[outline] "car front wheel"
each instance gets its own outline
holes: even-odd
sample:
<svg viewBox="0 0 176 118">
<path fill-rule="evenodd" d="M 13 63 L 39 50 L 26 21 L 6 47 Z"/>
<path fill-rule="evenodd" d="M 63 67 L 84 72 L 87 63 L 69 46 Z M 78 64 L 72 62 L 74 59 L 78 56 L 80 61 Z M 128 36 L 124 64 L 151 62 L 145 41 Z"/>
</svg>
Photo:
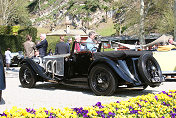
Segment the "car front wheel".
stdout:
<svg viewBox="0 0 176 118">
<path fill-rule="evenodd" d="M 94 93 L 94 94 L 99 96 L 101 95 L 105 96 L 112 95 L 115 91 L 117 87 L 117 86 L 114 74 L 111 69 L 107 66 L 102 64 L 99 64 L 95 66 L 91 69 L 89 76 L 89 85 L 92 90 Z"/>
<path fill-rule="evenodd" d="M 25 65 L 22 65 L 21 69 L 20 67 L 19 76 L 20 82 L 22 86 L 22 87 L 26 88 L 30 88 L 34 87 L 36 83 L 35 76 L 33 70 L 31 70 L 28 66 L 24 64 Z"/>
</svg>

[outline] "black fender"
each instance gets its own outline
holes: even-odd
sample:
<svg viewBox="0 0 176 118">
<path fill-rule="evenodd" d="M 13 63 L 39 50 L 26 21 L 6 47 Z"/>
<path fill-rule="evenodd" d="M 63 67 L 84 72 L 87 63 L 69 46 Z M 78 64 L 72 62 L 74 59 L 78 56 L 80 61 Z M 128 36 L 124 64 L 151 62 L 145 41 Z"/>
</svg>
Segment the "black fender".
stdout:
<svg viewBox="0 0 176 118">
<path fill-rule="evenodd" d="M 97 59 L 91 63 L 91 64 L 88 70 L 88 76 L 90 72 L 90 71 L 95 65 L 100 64 L 105 64 L 109 66 L 115 73 L 117 75 L 118 75 L 124 80 L 130 83 L 133 83 L 134 85 L 134 83 L 133 79 L 126 75 L 122 69 L 120 68 L 118 68 L 120 67 L 116 65 L 118 64 L 108 58 L 104 57 L 101 58 Z"/>
<path fill-rule="evenodd" d="M 30 58 L 25 58 L 27 59 L 23 59 L 23 60 L 20 64 L 20 65 L 25 64 L 26 64 L 34 71 L 36 75 L 42 77 L 44 79 L 50 80 L 50 78 L 44 73 L 43 69 L 40 65 L 36 63 Z"/>
</svg>

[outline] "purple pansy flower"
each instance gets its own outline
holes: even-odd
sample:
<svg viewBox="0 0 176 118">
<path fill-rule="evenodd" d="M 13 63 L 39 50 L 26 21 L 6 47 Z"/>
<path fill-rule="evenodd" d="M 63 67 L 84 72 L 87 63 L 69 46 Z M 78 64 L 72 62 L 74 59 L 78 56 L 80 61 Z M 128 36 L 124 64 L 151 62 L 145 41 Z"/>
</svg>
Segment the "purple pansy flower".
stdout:
<svg viewBox="0 0 176 118">
<path fill-rule="evenodd" d="M 129 112 L 132 114 L 136 114 L 137 113 L 138 115 L 138 110 L 133 110 Z"/>
<path fill-rule="evenodd" d="M 48 111 L 45 111 L 46 114 L 48 114 Z"/>
<path fill-rule="evenodd" d="M 167 96 L 172 97 L 172 95 L 169 95 Z"/>
<path fill-rule="evenodd" d="M 88 110 L 84 110 L 81 106 L 81 108 L 73 108 L 73 109 L 77 114 L 78 116 L 79 114 L 85 116 L 83 117 L 87 117 Z"/>
<path fill-rule="evenodd" d="M 101 115 L 102 118 L 106 118 L 105 117 L 104 113 L 103 115 Z"/>
<path fill-rule="evenodd" d="M 118 100 L 116 103 L 120 103 Z"/>
<path fill-rule="evenodd" d="M 173 108 L 174 112 L 176 112 L 176 108 Z"/>
<path fill-rule="evenodd" d="M 101 102 L 97 102 L 94 107 L 97 106 L 100 108 L 104 108 L 104 106 L 102 106 Z"/>
<path fill-rule="evenodd" d="M 8 116 L 4 113 L 2 114 L 0 114 L 0 116 L 6 116 L 6 117 Z"/>
<path fill-rule="evenodd" d="M 115 116 L 115 113 L 109 112 L 108 115 L 111 116 Z"/>
<path fill-rule="evenodd" d="M 171 118 L 175 118 L 176 114 L 176 113 L 171 113 Z"/>
<path fill-rule="evenodd" d="M 129 110 L 134 108 L 130 106 L 129 105 Z"/>
<path fill-rule="evenodd" d="M 35 114 L 36 111 L 34 109 L 26 108 L 26 110 L 28 113 Z"/>
<path fill-rule="evenodd" d="M 158 100 L 158 98 L 159 97 L 155 96 L 155 99 Z"/>
</svg>

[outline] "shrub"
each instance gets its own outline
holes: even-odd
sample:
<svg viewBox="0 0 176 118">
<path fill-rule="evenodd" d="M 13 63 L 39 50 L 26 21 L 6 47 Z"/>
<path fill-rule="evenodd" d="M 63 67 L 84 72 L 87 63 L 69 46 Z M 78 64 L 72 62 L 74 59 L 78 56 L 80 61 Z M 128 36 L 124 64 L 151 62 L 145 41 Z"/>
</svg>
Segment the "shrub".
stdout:
<svg viewBox="0 0 176 118">
<path fill-rule="evenodd" d="M 48 42 L 48 50 L 47 48 L 48 52 L 50 48 L 51 49 L 53 53 L 54 51 L 55 53 L 55 49 L 56 45 L 60 40 L 60 36 L 47 36 L 47 38 L 46 38 Z M 73 37 L 65 36 L 64 40 L 65 38 L 65 42 L 67 42 L 68 38 L 72 38 L 73 40 Z M 71 48 L 73 43 L 73 41 L 70 47 Z"/>
<path fill-rule="evenodd" d="M 34 43 L 37 37 L 37 29 L 33 27 L 21 27 L 19 31 L 18 32 L 18 36 L 19 34 L 22 38 L 23 36 L 23 43 L 25 41 L 26 37 L 28 34 L 32 37 Z"/>
<path fill-rule="evenodd" d="M 10 48 L 11 50 L 11 52 L 16 52 L 22 50 L 23 50 L 23 46 L 22 45 L 23 41 L 21 36 L 17 35 L 18 36 L 14 35 L 0 35 L 0 47 L 2 51 L 3 54 L 7 48 Z"/>
<path fill-rule="evenodd" d="M 0 32 L 1 36 L 3 34 L 10 34 L 8 35 L 12 34 L 12 27 L 10 26 L 0 26 Z"/>
<path fill-rule="evenodd" d="M 48 42 L 48 50 L 47 48 L 48 52 L 50 48 L 51 49 L 53 53 L 54 51 L 55 53 L 55 48 L 57 43 L 58 43 L 60 38 L 57 36 L 47 36 L 47 38 L 46 38 Z"/>
<path fill-rule="evenodd" d="M 29 33 L 30 37 L 31 35 L 34 42 L 35 42 L 37 35 L 37 29 L 33 27 L 16 26 L 15 26 L 0 26 L 0 49 L 1 47 L 3 54 L 4 52 L 7 48 L 11 48 L 11 52 L 15 52 L 23 50 L 23 48 L 24 48 L 22 44 L 26 41 L 26 37 Z"/>
</svg>

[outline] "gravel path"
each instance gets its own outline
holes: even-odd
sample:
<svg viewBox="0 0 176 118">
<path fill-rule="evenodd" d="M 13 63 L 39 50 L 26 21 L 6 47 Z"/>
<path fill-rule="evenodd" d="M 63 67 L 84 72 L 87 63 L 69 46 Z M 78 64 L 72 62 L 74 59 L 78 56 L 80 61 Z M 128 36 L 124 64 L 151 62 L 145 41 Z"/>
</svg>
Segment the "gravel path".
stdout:
<svg viewBox="0 0 176 118">
<path fill-rule="evenodd" d="M 36 87 L 31 89 L 26 88 L 22 88 L 19 81 L 18 76 L 19 67 L 16 67 L 14 71 L 10 71 L 6 72 L 6 88 L 7 89 L 3 90 L 2 96 L 2 100 L 0 104 L 0 113 L 1 113 L 6 109 L 10 110 L 13 106 L 17 106 L 19 108 L 32 108 L 47 107 L 45 108 L 49 109 L 52 107 L 57 108 L 61 108 L 61 109 L 65 107 L 74 108 L 72 107 L 90 106 L 94 105 L 98 102 L 107 103 L 124 100 L 128 100 L 130 98 L 150 93 L 157 93 L 162 91 L 175 90 L 176 90 L 176 81 L 165 82 L 159 87 L 154 88 L 148 87 L 146 90 L 142 91 L 137 91 L 124 89 L 120 89 L 112 96 L 95 96 L 91 90 L 87 88 L 79 88 L 61 85 L 50 83 L 37 83 Z"/>
</svg>

